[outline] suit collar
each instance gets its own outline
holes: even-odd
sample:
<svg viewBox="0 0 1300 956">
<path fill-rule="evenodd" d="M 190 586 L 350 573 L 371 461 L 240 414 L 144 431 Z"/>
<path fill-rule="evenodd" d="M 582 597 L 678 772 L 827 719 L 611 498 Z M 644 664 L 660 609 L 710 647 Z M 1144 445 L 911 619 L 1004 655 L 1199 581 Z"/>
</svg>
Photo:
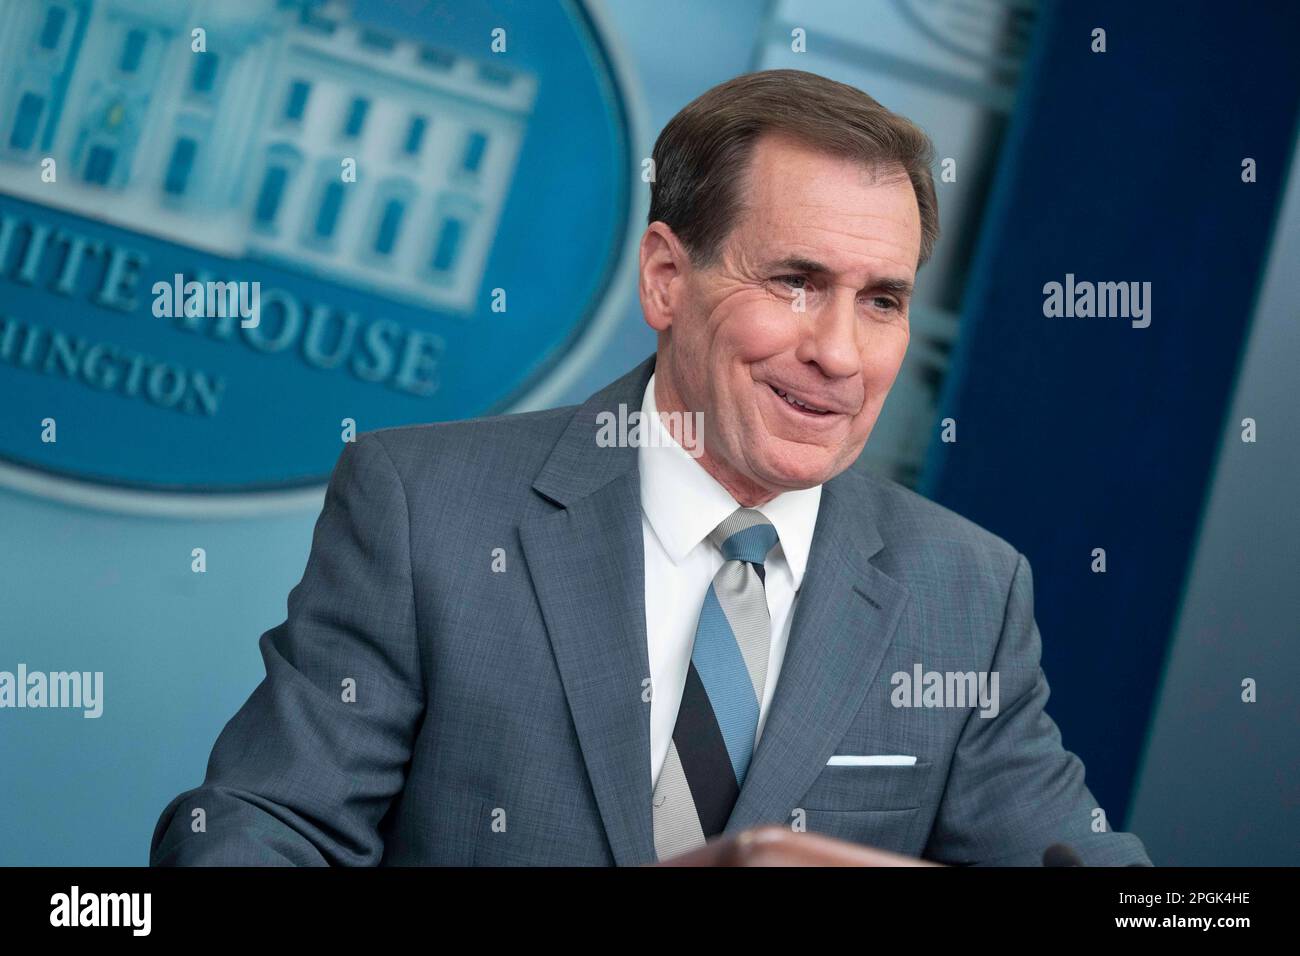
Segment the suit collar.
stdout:
<svg viewBox="0 0 1300 956">
<path fill-rule="evenodd" d="M 611 447 L 601 445 L 602 429 L 625 420 L 629 413 L 640 410 L 643 392 L 654 369 L 656 356 L 652 354 L 634 369 L 594 394 L 578 407 L 534 482 L 533 488 L 554 503 L 565 506 L 586 497 L 610 482 L 637 468 L 637 449 L 624 442 Z"/>
<path fill-rule="evenodd" d="M 589 495 L 614 480 L 633 472 L 638 474 L 638 449 L 625 445 L 604 448 L 598 441 L 603 426 L 620 421 L 620 407 L 624 416 L 640 409 L 646 386 L 655 370 L 656 356 L 652 354 L 632 370 L 592 395 L 578 406 L 533 483 L 533 488 L 552 502 L 565 507 Z M 836 520 L 850 520 L 856 531 L 854 553 L 859 564 L 864 564 L 883 547 L 873 510 L 860 507 Z M 864 472 L 859 461 L 823 485 L 823 490 L 835 486 L 841 496 L 863 495 L 863 500 L 875 497 L 872 480 Z"/>
</svg>

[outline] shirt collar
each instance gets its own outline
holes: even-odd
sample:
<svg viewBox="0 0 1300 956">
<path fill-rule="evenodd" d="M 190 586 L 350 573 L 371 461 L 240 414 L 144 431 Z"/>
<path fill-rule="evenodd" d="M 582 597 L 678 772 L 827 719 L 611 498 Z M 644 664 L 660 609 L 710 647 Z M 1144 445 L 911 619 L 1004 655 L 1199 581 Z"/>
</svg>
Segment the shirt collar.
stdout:
<svg viewBox="0 0 1300 956">
<path fill-rule="evenodd" d="M 655 377 L 652 373 L 643 395 L 638 456 L 642 508 L 651 526 L 672 561 L 677 565 L 721 522 L 741 505 L 693 458 L 675 440 L 659 418 L 654 392 Z M 785 492 L 757 508 L 775 527 L 784 555 L 792 573 L 794 588 L 798 590 L 805 572 L 820 504 L 822 485 Z"/>
</svg>

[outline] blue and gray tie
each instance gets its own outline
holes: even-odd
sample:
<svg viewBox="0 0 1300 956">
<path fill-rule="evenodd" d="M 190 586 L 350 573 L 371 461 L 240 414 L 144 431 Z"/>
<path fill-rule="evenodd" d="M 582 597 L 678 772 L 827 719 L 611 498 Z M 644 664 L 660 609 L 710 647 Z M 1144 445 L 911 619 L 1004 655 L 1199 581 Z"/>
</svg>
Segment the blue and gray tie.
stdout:
<svg viewBox="0 0 1300 956">
<path fill-rule="evenodd" d="M 739 508 L 720 524 L 707 538 L 725 558 L 705 597 L 695 634 L 691 660 L 669 750 L 653 794 L 653 818 L 656 853 L 660 861 L 699 846 L 724 829 L 743 784 L 753 752 L 768 664 L 771 627 L 765 592 L 764 561 L 779 539 L 775 528 L 758 510 Z"/>
</svg>

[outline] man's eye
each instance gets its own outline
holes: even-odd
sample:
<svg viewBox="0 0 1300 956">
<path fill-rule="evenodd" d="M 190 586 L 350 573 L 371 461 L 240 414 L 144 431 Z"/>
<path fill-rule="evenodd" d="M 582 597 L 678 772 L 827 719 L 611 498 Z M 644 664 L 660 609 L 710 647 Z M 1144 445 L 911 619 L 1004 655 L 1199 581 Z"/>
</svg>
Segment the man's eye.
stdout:
<svg viewBox="0 0 1300 956">
<path fill-rule="evenodd" d="M 806 277 L 801 275 L 788 275 L 776 277 L 776 281 L 780 282 L 795 290 L 806 288 Z"/>
<path fill-rule="evenodd" d="M 901 307 L 898 301 L 892 298 L 884 296 L 877 296 L 872 299 L 873 305 L 878 308 L 888 311 L 898 311 Z"/>
</svg>

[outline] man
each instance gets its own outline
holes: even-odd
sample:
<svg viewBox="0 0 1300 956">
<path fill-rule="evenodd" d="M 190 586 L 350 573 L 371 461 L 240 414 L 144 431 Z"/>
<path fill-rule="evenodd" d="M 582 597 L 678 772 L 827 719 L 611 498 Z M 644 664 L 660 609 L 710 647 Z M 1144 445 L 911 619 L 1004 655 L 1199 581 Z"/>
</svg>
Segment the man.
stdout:
<svg viewBox="0 0 1300 956">
<path fill-rule="evenodd" d="M 656 355 L 576 408 L 369 432 L 345 448 L 331 479 L 303 579 L 290 595 L 287 620 L 260 639 L 268 675 L 218 738 L 203 786 L 178 796 L 162 813 L 150 851 L 154 864 L 643 864 L 689 851 L 720 835 L 772 822 L 941 863 L 1037 865 L 1050 845 L 1066 843 L 1088 864 L 1150 863 L 1135 836 L 1106 831 L 1077 757 L 1065 750 L 1048 715 L 1028 562 L 1008 543 L 894 483 L 854 467 L 907 351 L 909 292 L 938 232 L 929 140 L 859 90 L 799 71 L 771 71 L 739 77 L 700 96 L 667 125 L 655 146 L 650 223 L 641 240 L 639 293 L 646 321 L 659 333 Z M 961 700 L 901 690 L 915 670 L 970 679 Z M 621 442 L 615 426 L 640 410 L 640 434 Z"/>
</svg>

